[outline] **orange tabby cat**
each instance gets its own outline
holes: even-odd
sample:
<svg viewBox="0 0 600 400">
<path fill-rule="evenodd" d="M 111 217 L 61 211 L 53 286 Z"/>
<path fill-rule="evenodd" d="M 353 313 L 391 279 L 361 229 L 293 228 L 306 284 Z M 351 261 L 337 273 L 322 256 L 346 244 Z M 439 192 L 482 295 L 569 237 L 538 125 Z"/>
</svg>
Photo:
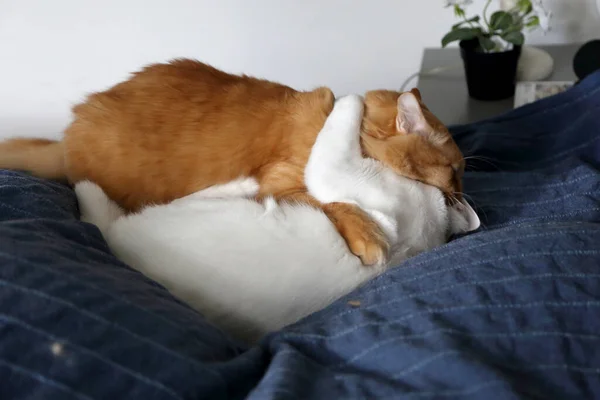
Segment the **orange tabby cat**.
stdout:
<svg viewBox="0 0 600 400">
<path fill-rule="evenodd" d="M 254 176 L 260 184 L 259 197 L 273 196 L 279 200 L 302 202 L 322 209 L 345 239 L 351 251 L 367 265 L 382 262 L 387 255 L 387 242 L 382 230 L 359 207 L 344 203 L 322 204 L 307 193 L 303 178 L 303 172 L 313 144 L 334 104 L 334 94 L 327 88 L 319 88 L 309 92 L 300 92 L 283 85 L 250 77 L 229 74 L 194 60 L 180 59 L 168 63 L 151 65 L 108 90 L 90 95 L 85 102 L 74 107 L 74 119 L 60 142 L 37 139 L 13 139 L 0 144 L 0 168 L 22 169 L 44 178 L 65 179 L 72 183 L 86 179 L 95 182 L 124 209 L 134 211 L 149 203 L 165 203 L 213 185 L 230 181 L 241 176 Z M 378 159 L 401 174 L 439 187 L 450 197 L 460 192 L 463 157 L 445 127 L 422 105 L 419 93 L 415 88 L 411 94 L 402 96 L 398 92 L 374 91 L 366 94 L 362 138 L 365 155 Z"/>
</svg>

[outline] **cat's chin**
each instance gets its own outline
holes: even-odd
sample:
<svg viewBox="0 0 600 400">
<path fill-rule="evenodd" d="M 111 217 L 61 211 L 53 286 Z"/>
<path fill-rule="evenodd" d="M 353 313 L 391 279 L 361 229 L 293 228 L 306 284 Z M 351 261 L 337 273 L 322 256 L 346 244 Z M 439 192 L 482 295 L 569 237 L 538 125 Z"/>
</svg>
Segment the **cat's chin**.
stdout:
<svg viewBox="0 0 600 400">
<path fill-rule="evenodd" d="M 477 214 L 469 204 L 464 200 L 449 207 L 448 208 L 449 223 L 448 230 L 449 237 L 455 237 L 458 235 L 462 235 L 479 229 L 480 225 L 480 220 Z"/>
</svg>

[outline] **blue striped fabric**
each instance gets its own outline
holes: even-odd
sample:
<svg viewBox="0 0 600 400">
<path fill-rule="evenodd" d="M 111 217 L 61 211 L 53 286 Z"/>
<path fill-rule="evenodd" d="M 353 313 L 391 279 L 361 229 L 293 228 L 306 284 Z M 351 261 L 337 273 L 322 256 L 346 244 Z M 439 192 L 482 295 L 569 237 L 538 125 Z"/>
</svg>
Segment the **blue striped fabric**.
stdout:
<svg viewBox="0 0 600 400">
<path fill-rule="evenodd" d="M 0 399 L 271 399 L 416 398 L 555 399 L 600 398 L 600 84 L 599 72 L 566 93 L 535 103 L 494 119 L 451 129 L 470 162 L 464 188 L 483 219 L 483 229 L 404 263 L 322 311 L 264 339 L 260 346 L 245 350 L 159 286 L 113 258 L 96 228 L 78 221 L 77 203 L 70 187 L 8 171 L 0 171 Z"/>
</svg>

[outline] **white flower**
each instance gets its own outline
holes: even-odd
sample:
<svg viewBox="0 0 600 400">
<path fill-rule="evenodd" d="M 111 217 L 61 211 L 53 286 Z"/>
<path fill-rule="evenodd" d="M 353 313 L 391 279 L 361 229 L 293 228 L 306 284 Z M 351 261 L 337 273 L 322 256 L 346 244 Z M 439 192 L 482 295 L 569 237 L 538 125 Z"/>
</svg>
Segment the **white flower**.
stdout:
<svg viewBox="0 0 600 400">
<path fill-rule="evenodd" d="M 543 0 L 533 0 L 532 5 L 535 13 L 538 15 L 540 23 L 540 27 L 546 34 L 550 29 L 550 21 L 552 17 L 553 13 L 545 7 Z"/>
<path fill-rule="evenodd" d="M 446 4 L 445 7 L 452 7 L 457 5 L 461 7 L 465 7 L 473 3 L 473 0 L 446 0 Z"/>
<path fill-rule="evenodd" d="M 539 20 L 539 26 L 546 34 L 550 29 L 550 20 L 553 14 L 544 4 L 544 0 L 532 0 L 531 2 L 533 9 L 533 15 L 537 16 Z M 501 0 L 501 9 L 507 11 L 512 10 L 516 8 L 518 4 L 518 0 Z"/>
</svg>

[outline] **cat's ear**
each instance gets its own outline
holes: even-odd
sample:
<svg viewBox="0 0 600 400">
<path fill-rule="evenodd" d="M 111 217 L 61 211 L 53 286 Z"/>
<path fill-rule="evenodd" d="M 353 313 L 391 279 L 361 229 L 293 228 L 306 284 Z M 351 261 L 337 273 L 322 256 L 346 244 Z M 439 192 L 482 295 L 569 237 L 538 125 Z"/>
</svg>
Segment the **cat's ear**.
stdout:
<svg viewBox="0 0 600 400">
<path fill-rule="evenodd" d="M 399 96 L 397 104 L 397 109 L 396 128 L 399 133 L 404 134 L 413 134 L 428 135 L 432 130 L 424 115 L 418 98 L 411 92 L 406 92 Z"/>
<path fill-rule="evenodd" d="M 412 88 L 410 92 L 416 97 L 419 102 L 423 101 L 422 100 L 422 97 L 420 92 L 418 88 Z"/>
</svg>

